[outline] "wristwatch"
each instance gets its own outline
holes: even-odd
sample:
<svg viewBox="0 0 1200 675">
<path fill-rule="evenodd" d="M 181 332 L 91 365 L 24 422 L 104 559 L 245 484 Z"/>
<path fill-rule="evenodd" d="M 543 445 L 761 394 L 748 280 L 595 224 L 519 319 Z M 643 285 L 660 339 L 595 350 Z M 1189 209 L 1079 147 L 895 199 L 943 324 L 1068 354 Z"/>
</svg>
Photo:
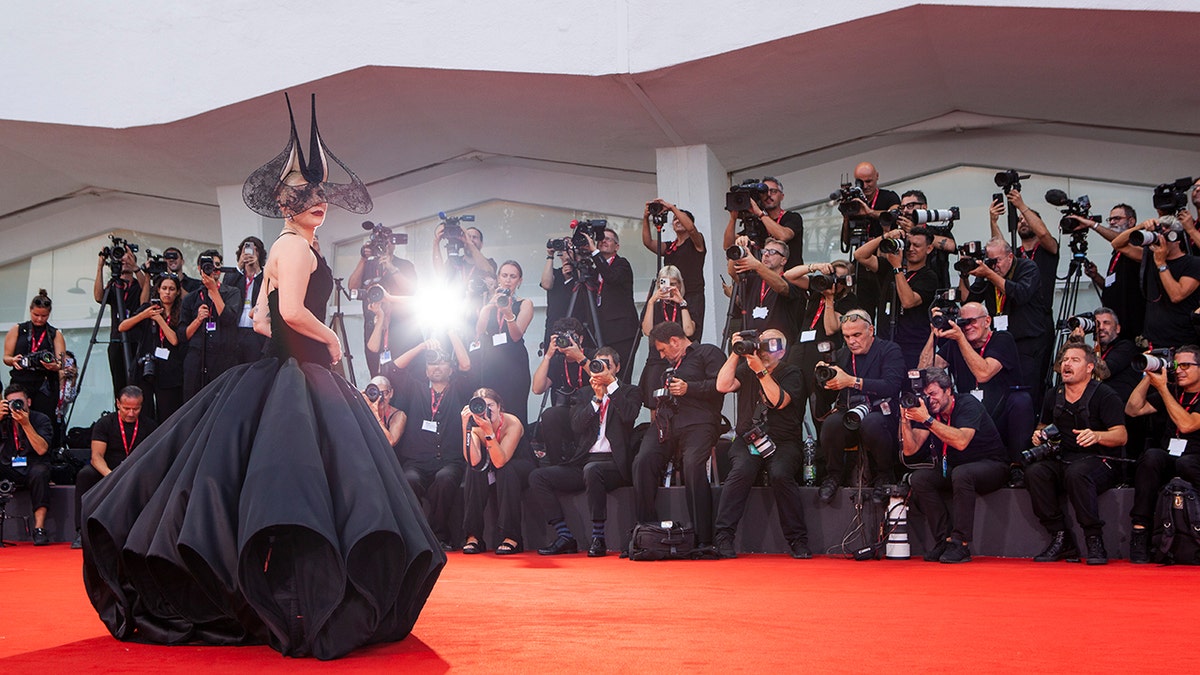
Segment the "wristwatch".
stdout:
<svg viewBox="0 0 1200 675">
<path fill-rule="evenodd" d="M 1168 271 L 1168 266 L 1164 264 L 1165 265 L 1161 265 L 1157 266 L 1157 271 L 1161 273 L 1161 272 L 1165 272 Z"/>
<path fill-rule="evenodd" d="M 892 270 L 893 275 L 900 274 L 904 274 L 904 269 L 899 267 L 893 267 Z"/>
<path fill-rule="evenodd" d="M 494 436 L 492 435 L 485 435 L 484 439 L 486 443 L 487 442 L 491 442 L 491 441 L 495 440 Z"/>
<path fill-rule="evenodd" d="M 763 369 L 763 370 L 755 373 L 755 374 L 760 380 L 768 375 L 768 371 L 767 369 Z"/>
<path fill-rule="evenodd" d="M 681 308 L 687 308 L 688 304 L 686 300 L 681 300 L 677 305 Z"/>
<path fill-rule="evenodd" d="M 923 424 L 927 426 L 931 425 L 935 420 L 934 416 L 930 415 L 927 419 L 923 421 Z"/>
</svg>

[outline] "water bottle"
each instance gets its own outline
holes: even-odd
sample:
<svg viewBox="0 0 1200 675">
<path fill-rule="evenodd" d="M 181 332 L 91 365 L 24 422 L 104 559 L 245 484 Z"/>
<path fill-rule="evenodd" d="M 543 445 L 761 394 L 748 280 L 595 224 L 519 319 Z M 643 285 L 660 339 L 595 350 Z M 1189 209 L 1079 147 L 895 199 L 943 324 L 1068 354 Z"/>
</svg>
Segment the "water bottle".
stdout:
<svg viewBox="0 0 1200 675">
<path fill-rule="evenodd" d="M 805 486 L 810 487 L 815 486 L 816 481 L 815 464 L 815 441 L 811 436 L 805 439 L 803 447 L 803 481 Z"/>
</svg>

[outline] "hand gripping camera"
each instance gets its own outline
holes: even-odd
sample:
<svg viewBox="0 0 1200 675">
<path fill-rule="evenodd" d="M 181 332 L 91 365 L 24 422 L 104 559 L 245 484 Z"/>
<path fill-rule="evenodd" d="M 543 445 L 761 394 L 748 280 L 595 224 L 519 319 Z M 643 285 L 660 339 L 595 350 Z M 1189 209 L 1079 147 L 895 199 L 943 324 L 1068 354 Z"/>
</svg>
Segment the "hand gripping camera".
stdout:
<svg viewBox="0 0 1200 675">
<path fill-rule="evenodd" d="M 1043 441 L 1042 444 L 1031 447 L 1020 454 L 1020 461 L 1025 466 L 1047 459 L 1058 459 L 1061 455 L 1061 433 L 1055 425 L 1051 424 L 1041 430 L 1039 434 Z"/>
</svg>

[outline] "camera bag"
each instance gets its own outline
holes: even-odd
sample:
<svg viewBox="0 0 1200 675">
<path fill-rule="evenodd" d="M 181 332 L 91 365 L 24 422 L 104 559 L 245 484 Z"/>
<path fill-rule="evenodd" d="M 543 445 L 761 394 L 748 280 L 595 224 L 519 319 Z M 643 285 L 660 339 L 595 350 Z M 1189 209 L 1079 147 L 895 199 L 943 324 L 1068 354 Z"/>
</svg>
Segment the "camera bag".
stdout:
<svg viewBox="0 0 1200 675">
<path fill-rule="evenodd" d="M 633 528 L 628 551 L 629 560 L 643 561 L 692 559 L 695 540 L 694 529 L 675 524 L 665 527 L 658 524 L 640 523 Z"/>
<path fill-rule="evenodd" d="M 1180 478 L 1175 477 L 1161 491 L 1158 506 L 1158 553 L 1163 564 L 1200 564 L 1200 496 L 1192 484 Z"/>
</svg>

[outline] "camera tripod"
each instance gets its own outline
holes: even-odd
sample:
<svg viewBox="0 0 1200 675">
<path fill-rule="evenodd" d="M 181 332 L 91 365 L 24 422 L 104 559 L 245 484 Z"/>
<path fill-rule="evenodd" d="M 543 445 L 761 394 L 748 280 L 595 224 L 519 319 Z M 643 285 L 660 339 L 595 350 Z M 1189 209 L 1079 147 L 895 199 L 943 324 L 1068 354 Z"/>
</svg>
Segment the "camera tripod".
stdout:
<svg viewBox="0 0 1200 675">
<path fill-rule="evenodd" d="M 632 361 L 639 348 L 643 335 L 642 327 L 647 313 L 652 311 L 653 303 L 649 300 L 658 282 L 658 275 L 663 267 L 662 240 L 662 230 L 665 224 L 665 210 L 657 214 L 652 215 L 651 219 L 656 231 L 656 259 L 655 274 L 647 295 L 647 300 L 644 304 L 638 320 L 638 328 L 629 354 L 621 356 L 627 366 L 623 367 L 623 371 L 632 371 Z M 650 344 L 649 348 L 653 350 L 654 346 Z"/>
<path fill-rule="evenodd" d="M 579 297 L 580 288 L 584 289 L 588 303 L 590 322 L 582 322 L 589 336 L 597 347 L 604 345 L 597 309 L 597 302 L 595 292 L 588 284 L 585 278 L 580 276 L 577 268 L 577 274 L 568 307 L 564 316 L 570 317 L 574 316 L 575 305 Z"/>
<path fill-rule="evenodd" d="M 334 278 L 335 288 L 334 294 L 335 300 L 335 310 L 329 321 L 328 326 L 337 336 L 341 343 L 343 354 L 343 358 L 339 366 L 342 371 L 343 377 L 349 381 L 357 389 L 356 377 L 353 366 L 353 357 L 350 350 L 350 345 L 344 321 L 344 315 L 341 305 L 343 295 L 349 300 L 350 296 L 342 284 L 344 278 Z"/>
<path fill-rule="evenodd" d="M 124 291 L 128 289 L 128 282 L 121 277 L 120 267 L 112 266 L 110 270 L 111 276 L 105 287 L 97 315 L 82 364 L 76 378 L 76 390 L 81 391 L 93 348 L 98 343 L 113 344 L 113 339 L 99 340 L 98 335 L 101 322 L 104 316 L 104 308 L 107 307 L 111 298 L 116 308 L 115 322 L 119 323 L 127 315 L 124 299 Z M 133 381 L 133 362 L 132 350 L 127 333 L 118 331 L 119 339 L 121 343 L 126 382 Z M 78 397 L 71 402 L 62 424 L 64 431 L 69 428 Z"/>
</svg>

